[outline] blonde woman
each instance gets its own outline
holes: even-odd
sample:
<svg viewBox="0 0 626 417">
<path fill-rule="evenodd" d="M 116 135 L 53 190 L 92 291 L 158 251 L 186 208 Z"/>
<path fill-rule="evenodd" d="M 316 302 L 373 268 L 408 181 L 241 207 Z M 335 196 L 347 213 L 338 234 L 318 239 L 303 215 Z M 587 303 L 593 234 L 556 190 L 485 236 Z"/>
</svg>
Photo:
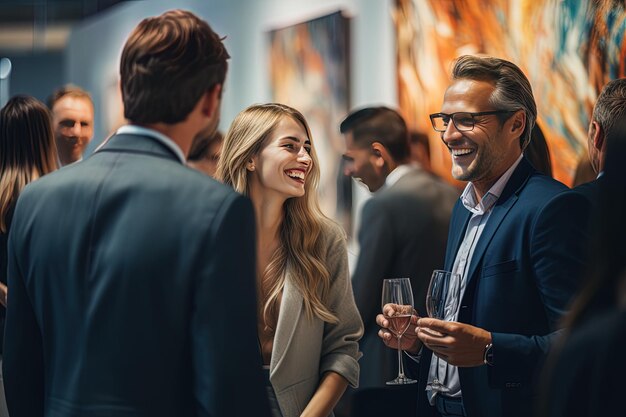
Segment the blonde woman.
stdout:
<svg viewBox="0 0 626 417">
<path fill-rule="evenodd" d="M 320 170 L 309 128 L 303 116 L 297 110 L 281 104 L 265 104 L 250 106 L 236 117 L 225 137 L 217 173 L 218 178 L 252 200 L 257 221 L 257 268 L 259 303 L 258 327 L 259 345 L 268 382 L 268 391 L 275 416 L 289 417 L 302 416 L 333 416 L 333 408 L 349 384 L 356 387 L 359 381 L 358 343 L 363 327 L 354 299 L 348 274 L 346 244 L 342 230 L 319 210 L 316 193 Z"/>
</svg>

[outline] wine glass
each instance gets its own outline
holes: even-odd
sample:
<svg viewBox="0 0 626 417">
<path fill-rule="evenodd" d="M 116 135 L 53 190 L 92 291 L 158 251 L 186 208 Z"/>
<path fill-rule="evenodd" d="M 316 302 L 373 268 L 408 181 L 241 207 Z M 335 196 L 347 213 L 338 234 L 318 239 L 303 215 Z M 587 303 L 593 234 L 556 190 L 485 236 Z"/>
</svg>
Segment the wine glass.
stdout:
<svg viewBox="0 0 626 417">
<path fill-rule="evenodd" d="M 396 278 L 392 279 L 386 279 L 383 281 L 382 300 L 382 310 L 386 320 L 389 322 L 389 329 L 393 335 L 397 338 L 398 348 L 398 358 L 399 366 L 398 375 L 394 380 L 386 382 L 387 385 L 400 385 L 417 383 L 417 381 L 406 377 L 404 373 L 402 358 L 401 339 L 408 328 L 414 311 L 413 304 L 413 295 L 411 285 L 409 278 Z"/>
<path fill-rule="evenodd" d="M 458 305 L 460 301 L 460 276 L 447 271 L 439 270 L 434 270 L 431 277 L 426 299 L 426 309 L 429 317 L 444 320 L 454 320 Z M 435 368 L 436 377 L 427 383 L 427 390 L 442 392 L 449 392 L 449 388 L 442 381 L 445 376 L 445 367 L 440 369 L 440 359 L 437 355 L 437 362 Z M 440 370 L 444 371 L 444 376 L 440 377 Z M 433 330 L 429 332 L 435 333 Z"/>
</svg>

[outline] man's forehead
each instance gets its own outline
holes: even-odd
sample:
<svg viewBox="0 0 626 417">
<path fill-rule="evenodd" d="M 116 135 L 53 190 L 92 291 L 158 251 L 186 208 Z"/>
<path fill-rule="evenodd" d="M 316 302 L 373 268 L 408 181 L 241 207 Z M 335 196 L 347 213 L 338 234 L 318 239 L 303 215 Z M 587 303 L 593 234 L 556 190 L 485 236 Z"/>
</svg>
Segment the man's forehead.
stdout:
<svg viewBox="0 0 626 417">
<path fill-rule="evenodd" d="M 460 79 L 455 81 L 445 90 L 442 110 L 449 106 L 467 107 L 475 109 L 481 109 L 488 104 L 494 89 L 493 84 L 486 81 L 467 79 Z M 458 112 L 463 110 L 454 110 Z"/>
<path fill-rule="evenodd" d="M 83 117 L 93 117 L 94 110 L 90 100 L 80 97 L 68 96 L 64 96 L 55 102 L 52 109 L 55 114 L 59 112 L 74 113 Z"/>
</svg>

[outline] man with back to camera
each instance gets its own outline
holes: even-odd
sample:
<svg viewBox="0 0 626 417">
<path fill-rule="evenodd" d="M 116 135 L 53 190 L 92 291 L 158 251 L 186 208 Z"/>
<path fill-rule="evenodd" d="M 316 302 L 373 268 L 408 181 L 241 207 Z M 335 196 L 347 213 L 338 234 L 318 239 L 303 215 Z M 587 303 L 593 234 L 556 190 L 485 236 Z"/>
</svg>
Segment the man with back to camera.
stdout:
<svg viewBox="0 0 626 417">
<path fill-rule="evenodd" d="M 605 160 L 607 142 L 619 134 L 620 122 L 626 119 L 626 78 L 613 80 L 608 82 L 603 88 L 595 103 L 590 123 L 588 129 L 588 153 L 592 168 L 598 176 L 596 180 L 581 185 L 575 188 L 576 191 L 580 192 L 589 198 L 592 204 L 595 204 L 599 196 L 597 188 L 601 186 Z"/>
<path fill-rule="evenodd" d="M 455 178 L 469 182 L 453 211 L 446 253 L 445 269 L 459 275 L 461 290 L 460 300 L 447 297 L 446 305 L 456 305 L 444 321 L 431 318 L 419 318 L 416 329 L 406 331 L 403 345 L 414 358 L 408 362 L 411 367 L 419 367 L 418 416 L 518 417 L 531 415 L 535 394 L 534 381 L 553 337 L 558 331 L 559 321 L 577 288 L 580 271 L 584 270 L 586 231 L 578 219 L 588 216 L 589 204 L 580 194 L 570 191 L 562 184 L 536 171 L 522 155 L 536 117 L 536 107 L 529 81 L 517 66 L 502 59 L 480 56 L 461 56 L 455 63 L 452 73 L 452 82 L 446 91 L 441 112 L 430 116 L 434 130 L 439 131 L 452 156 L 452 173 Z M 383 329 L 378 333 L 390 347 L 396 345 L 387 329 L 388 321 L 380 314 L 376 321 Z"/>
<path fill-rule="evenodd" d="M 344 135 L 346 146 L 344 157 L 346 174 L 363 182 L 375 195 L 364 204 L 358 236 L 360 249 L 357 263 L 352 278 L 356 302 L 365 324 L 365 332 L 360 345 L 363 355 L 360 361 L 361 372 L 359 389 L 378 387 L 386 387 L 385 383 L 397 375 L 397 355 L 382 345 L 377 335 L 378 329 L 374 321 L 380 310 L 382 283 L 385 278 L 410 277 L 417 310 L 423 312 L 426 292 L 432 270 L 440 266 L 444 259 L 450 215 L 459 193 L 453 187 L 426 171 L 420 165 L 410 162 L 409 134 L 405 121 L 399 113 L 387 107 L 366 107 L 350 113 L 340 125 L 340 131 Z"/>
<path fill-rule="evenodd" d="M 8 405 L 11 417 L 110 416 L 269 416 L 256 338 L 255 229 L 251 203 L 233 190 L 184 165 L 193 137 L 206 127 L 217 127 L 222 90 L 229 56 L 219 36 L 205 22 L 189 12 L 177 10 L 143 20 L 130 35 L 123 49 L 120 70 L 125 117 L 130 121 L 88 160 L 48 175 L 25 189 L 17 203 L 9 243 L 9 285 L 11 293 L 7 314 L 4 367 Z"/>
<path fill-rule="evenodd" d="M 54 133 L 60 164 L 64 166 L 82 160 L 84 151 L 93 137 L 94 131 L 94 106 L 90 95 L 84 90 L 76 86 L 69 84 L 55 91 L 48 99 L 48 106 L 52 112 Z"/>
</svg>

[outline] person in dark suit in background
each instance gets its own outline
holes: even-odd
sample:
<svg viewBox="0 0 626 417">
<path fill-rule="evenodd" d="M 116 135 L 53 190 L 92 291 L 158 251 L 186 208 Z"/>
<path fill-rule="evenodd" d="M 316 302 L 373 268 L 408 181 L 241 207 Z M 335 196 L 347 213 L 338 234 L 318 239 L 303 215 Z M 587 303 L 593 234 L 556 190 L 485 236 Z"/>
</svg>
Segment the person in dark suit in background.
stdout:
<svg viewBox="0 0 626 417">
<path fill-rule="evenodd" d="M 7 276 L 7 243 L 15 204 L 19 195 L 26 185 L 57 169 L 57 152 L 53 135 L 51 115 L 45 105 L 35 98 L 28 96 L 15 96 L 10 99 L 0 111 L 0 304 L 0 355 L 2 355 L 5 315 L 8 297 Z M 8 417 L 4 393 L 4 389 L 0 382 L 0 417 Z"/>
<path fill-rule="evenodd" d="M 611 80 L 604 86 L 595 103 L 588 129 L 587 157 L 593 173 L 597 175 L 595 179 L 575 186 L 573 190 L 587 198 L 592 208 L 592 215 L 587 219 L 582 219 L 589 229 L 589 235 L 593 237 L 595 217 L 603 214 L 599 211 L 600 189 L 605 180 L 604 172 L 607 144 L 615 137 L 619 138 L 621 125 L 626 118 L 626 78 Z M 590 256 L 594 249 L 592 239 L 587 244 L 587 252 Z"/>
<path fill-rule="evenodd" d="M 594 171 L 597 176 L 595 180 L 579 185 L 574 189 L 586 195 L 592 203 L 598 201 L 598 188 L 603 180 L 603 175 L 607 143 L 614 137 L 621 133 L 618 129 L 626 118 L 626 77 L 608 82 L 603 88 L 594 106 L 592 117 L 588 129 L 588 150 L 589 160 Z"/>
<path fill-rule="evenodd" d="M 9 286 L 11 293 L 7 312 L 4 367 L 9 410 L 11 417 L 112 416 L 270 416 L 263 385 L 256 338 L 255 229 L 251 201 L 184 164 L 194 135 L 210 126 L 217 126 L 223 85 L 229 56 L 219 36 L 201 19 L 189 12 L 177 10 L 143 20 L 132 32 L 123 48 L 120 70 L 125 117 L 132 123 L 121 128 L 101 149 L 84 162 L 68 166 L 26 187 L 17 201 L 9 242 Z"/>
<path fill-rule="evenodd" d="M 358 235 L 360 249 L 357 263 L 352 278 L 356 302 L 365 325 L 365 333 L 361 343 L 362 350 L 360 388 L 386 387 L 385 383 L 397 375 L 397 355 L 382 345 L 377 335 L 376 316 L 381 310 L 382 281 L 386 278 L 410 277 L 415 299 L 415 307 L 420 313 L 425 314 L 425 297 L 432 270 L 442 266 L 444 258 L 449 221 L 454 204 L 458 198 L 457 190 L 425 170 L 418 164 L 410 162 L 409 134 L 405 121 L 399 113 L 387 107 L 369 107 L 354 111 L 341 123 L 340 130 L 346 140 L 345 162 L 345 173 L 362 181 L 375 195 L 364 204 Z"/>
<path fill-rule="evenodd" d="M 626 149 L 626 78 L 609 81 L 603 88 L 595 104 L 588 131 L 588 152 L 591 165 L 598 176 L 596 180 L 578 186 L 574 189 L 588 198 L 595 210 L 589 221 L 589 229 L 592 235 L 589 247 L 590 263 L 583 289 L 573 304 L 572 310 L 565 319 L 565 333 L 554 349 L 543 376 L 543 387 L 539 415 L 552 417 L 610 415 L 617 411 L 617 404 L 604 398 L 606 389 L 614 390 L 624 386 L 622 379 L 626 366 L 622 352 L 626 337 L 626 267 L 624 255 L 626 246 L 624 213 L 626 209 L 626 184 L 624 180 L 622 165 L 622 151 Z"/>
<path fill-rule="evenodd" d="M 414 356 L 421 350 L 421 356 L 408 364 L 419 368 L 418 416 L 520 417 L 531 415 L 536 391 L 534 381 L 564 313 L 578 287 L 578 278 L 585 265 L 586 230 L 579 222 L 588 216 L 589 203 L 579 194 L 569 191 L 566 186 L 536 171 L 523 155 L 536 119 L 536 106 L 529 81 L 517 66 L 505 60 L 483 56 L 461 56 L 455 63 L 452 73 L 452 82 L 446 91 L 441 111 L 430 116 L 434 130 L 439 131 L 452 156 L 452 174 L 457 180 L 470 181 L 453 211 L 446 253 L 445 269 L 459 275 L 461 290 L 460 299 L 449 294 L 446 305 L 457 305 L 444 319 L 420 318 L 411 340 L 411 328 L 405 333 L 403 346 Z M 391 334 L 383 328 L 380 333 L 386 344 L 395 347 Z M 384 328 L 388 327 L 388 321 L 380 314 L 376 321 Z M 438 389 L 437 381 L 446 387 Z"/>
<path fill-rule="evenodd" d="M 573 417 L 622 416 L 626 413 L 619 397 L 612 394 L 622 392 L 625 387 L 626 357 L 623 353 L 626 342 L 626 239 L 626 182 L 623 169 L 623 156 L 626 151 L 626 118 L 624 112 L 624 80 L 615 80 L 606 85 L 597 101 L 592 122 L 598 124 L 590 128 L 590 132 L 601 131 L 604 138 L 600 168 L 603 173 L 600 181 L 595 181 L 594 193 L 597 210 L 592 220 L 593 231 L 590 262 L 583 288 L 565 319 L 565 330 L 552 351 L 543 374 L 540 405 L 537 416 L 546 417 Z"/>
</svg>

